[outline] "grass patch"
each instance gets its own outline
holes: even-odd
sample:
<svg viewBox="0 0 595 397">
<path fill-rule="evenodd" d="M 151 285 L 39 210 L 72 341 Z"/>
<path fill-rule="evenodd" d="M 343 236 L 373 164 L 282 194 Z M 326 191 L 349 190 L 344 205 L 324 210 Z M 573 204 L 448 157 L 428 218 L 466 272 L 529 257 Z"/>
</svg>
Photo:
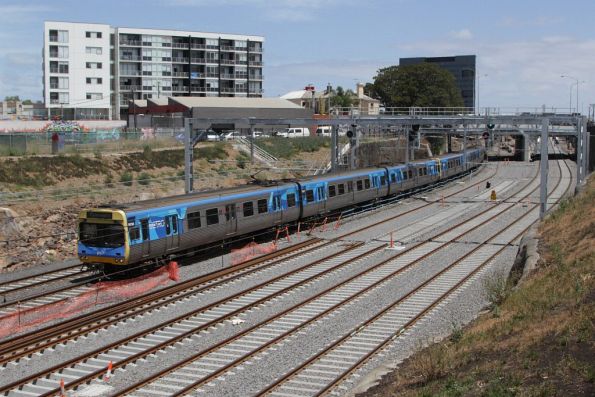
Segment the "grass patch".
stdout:
<svg viewBox="0 0 595 397">
<path fill-rule="evenodd" d="M 323 137 L 313 136 L 311 137 L 289 138 L 270 138 L 258 140 L 257 144 L 275 157 L 289 159 L 303 152 L 315 152 L 323 148 L 330 148 L 330 137 Z"/>
<path fill-rule="evenodd" d="M 124 172 L 120 177 L 120 182 L 121 182 L 126 186 L 132 186 L 133 182 L 133 177 L 132 173 L 128 172 Z"/>
<path fill-rule="evenodd" d="M 141 185 L 145 186 L 150 184 L 151 182 L 151 177 L 148 173 L 144 172 L 143 172 L 139 174 L 137 178 L 137 182 Z"/>
</svg>

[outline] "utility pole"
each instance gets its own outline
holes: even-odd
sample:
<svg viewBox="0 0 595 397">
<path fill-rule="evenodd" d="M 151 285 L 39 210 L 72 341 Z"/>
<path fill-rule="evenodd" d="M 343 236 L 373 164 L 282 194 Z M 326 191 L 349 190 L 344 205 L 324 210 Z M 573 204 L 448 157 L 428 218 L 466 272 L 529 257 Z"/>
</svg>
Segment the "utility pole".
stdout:
<svg viewBox="0 0 595 397">
<path fill-rule="evenodd" d="M 338 167 L 337 168 L 338 150 L 338 125 L 332 125 L 331 130 L 331 172 L 336 172 Z"/>
<path fill-rule="evenodd" d="M 185 136 L 184 140 L 185 152 L 185 191 L 187 194 L 193 192 L 193 147 L 192 136 L 193 124 L 190 119 L 185 119 Z"/>
<path fill-rule="evenodd" d="M 136 111 L 135 96 L 135 92 L 134 85 L 132 85 L 132 100 L 133 118 L 134 128 L 135 132 L 137 128 L 137 118 Z"/>
<path fill-rule="evenodd" d="M 540 219 L 543 220 L 547 211 L 547 193 L 548 171 L 548 137 L 549 119 L 545 117 L 542 121 L 541 141 L 540 160 L 541 171 L 540 190 Z"/>
</svg>

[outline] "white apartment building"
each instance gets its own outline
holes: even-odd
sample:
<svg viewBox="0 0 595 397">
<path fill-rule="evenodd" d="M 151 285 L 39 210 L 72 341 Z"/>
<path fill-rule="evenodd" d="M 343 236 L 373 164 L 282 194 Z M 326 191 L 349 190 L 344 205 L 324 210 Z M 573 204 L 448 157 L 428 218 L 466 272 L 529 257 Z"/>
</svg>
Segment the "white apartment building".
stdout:
<svg viewBox="0 0 595 397">
<path fill-rule="evenodd" d="M 183 31 L 110 27 L 109 25 L 61 22 L 44 22 L 44 99 L 51 115 L 61 115 L 65 118 L 126 118 L 129 100 L 176 96 L 263 97 L 263 37 L 231 34 Z"/>
</svg>

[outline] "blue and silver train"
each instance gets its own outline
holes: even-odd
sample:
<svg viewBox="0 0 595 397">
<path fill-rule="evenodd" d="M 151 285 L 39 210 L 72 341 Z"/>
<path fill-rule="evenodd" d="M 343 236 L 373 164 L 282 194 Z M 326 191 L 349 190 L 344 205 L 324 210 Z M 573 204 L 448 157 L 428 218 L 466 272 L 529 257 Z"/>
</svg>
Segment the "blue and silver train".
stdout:
<svg viewBox="0 0 595 397">
<path fill-rule="evenodd" d="M 208 191 L 84 210 L 79 214 L 79 232 L 78 255 L 83 263 L 98 266 L 109 265 L 124 266 L 170 258 L 182 252 L 211 243 L 334 212 L 343 208 L 397 194 L 453 176 L 477 166 L 484 159 L 484 148 L 475 148 L 463 153 L 456 153 L 396 166 L 363 169 L 335 174 L 330 174 L 299 179 L 288 182 L 279 182 L 272 186 L 249 185 L 227 189 Z"/>
</svg>

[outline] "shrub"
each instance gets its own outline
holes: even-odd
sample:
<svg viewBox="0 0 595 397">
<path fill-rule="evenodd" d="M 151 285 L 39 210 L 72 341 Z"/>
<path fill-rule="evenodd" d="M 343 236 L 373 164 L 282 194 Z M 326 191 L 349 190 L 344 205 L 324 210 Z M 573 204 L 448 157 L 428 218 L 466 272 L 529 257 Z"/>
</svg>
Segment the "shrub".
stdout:
<svg viewBox="0 0 595 397">
<path fill-rule="evenodd" d="M 503 271 L 498 271 L 490 275 L 483 281 L 483 285 L 486 298 L 494 308 L 498 306 L 507 298 L 511 291 L 511 287 L 509 282 L 507 274 Z"/>
<path fill-rule="evenodd" d="M 151 182 L 151 177 L 148 173 L 144 172 L 143 172 L 139 174 L 137 179 L 139 184 L 144 185 L 149 185 Z"/>
<path fill-rule="evenodd" d="M 129 172 L 124 172 L 120 177 L 120 182 L 121 182 L 126 186 L 132 186 L 133 182 L 133 175 Z"/>
<path fill-rule="evenodd" d="M 105 176 L 104 182 L 106 186 L 111 188 L 111 187 L 115 186 L 113 184 L 113 177 L 111 173 L 110 173 Z"/>
<path fill-rule="evenodd" d="M 145 145 L 143 148 L 143 152 L 142 157 L 147 161 L 151 161 L 152 157 L 153 157 L 153 153 L 152 149 L 149 145 Z"/>
</svg>

